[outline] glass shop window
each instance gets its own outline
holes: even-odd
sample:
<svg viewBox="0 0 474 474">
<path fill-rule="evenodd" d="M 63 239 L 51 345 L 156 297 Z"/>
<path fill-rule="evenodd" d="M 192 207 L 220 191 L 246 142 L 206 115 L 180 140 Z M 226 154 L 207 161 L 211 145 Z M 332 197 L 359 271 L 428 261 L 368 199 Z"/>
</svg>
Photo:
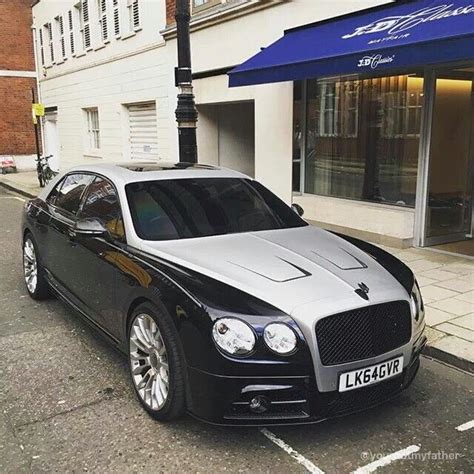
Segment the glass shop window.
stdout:
<svg viewBox="0 0 474 474">
<path fill-rule="evenodd" d="M 387 77 L 364 79 L 316 79 L 307 81 L 306 120 L 305 193 L 414 207 L 415 201 L 418 160 L 418 150 L 423 102 L 423 78 L 411 74 Z M 295 110 L 302 106 L 295 101 Z"/>
</svg>

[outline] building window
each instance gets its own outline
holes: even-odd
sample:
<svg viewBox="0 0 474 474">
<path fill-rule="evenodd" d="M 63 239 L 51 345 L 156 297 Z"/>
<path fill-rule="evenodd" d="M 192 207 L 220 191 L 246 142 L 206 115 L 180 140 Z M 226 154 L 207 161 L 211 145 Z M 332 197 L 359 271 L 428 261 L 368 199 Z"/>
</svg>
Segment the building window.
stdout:
<svg viewBox="0 0 474 474">
<path fill-rule="evenodd" d="M 192 0 L 192 13 L 196 13 L 214 6 L 222 4 L 222 0 Z"/>
<path fill-rule="evenodd" d="M 59 44 L 62 60 L 66 59 L 66 53 L 65 36 L 64 23 L 63 16 L 57 16 L 55 19 L 56 23 L 56 27 L 59 37 Z"/>
<path fill-rule="evenodd" d="M 318 83 L 319 90 L 318 93 L 321 99 L 320 103 L 319 136 L 323 137 L 340 136 L 356 136 L 358 124 L 358 85 L 353 81 L 345 81 L 329 80 Z"/>
<path fill-rule="evenodd" d="M 114 33 L 115 37 L 119 37 L 121 32 L 120 31 L 120 9 L 119 0 L 113 0 L 113 23 Z"/>
<path fill-rule="evenodd" d="M 68 17 L 69 35 L 69 42 L 71 55 L 75 55 L 75 45 L 74 28 L 73 11 L 69 9 L 68 13 Z"/>
<path fill-rule="evenodd" d="M 50 64 L 54 64 L 55 62 L 54 50 L 53 33 L 52 27 L 51 23 L 47 23 L 45 26 L 47 34 L 47 38 L 49 51 L 49 56 Z"/>
<path fill-rule="evenodd" d="M 128 0 L 127 6 L 128 10 L 129 22 L 129 27 L 130 31 L 134 31 L 140 28 L 140 7 L 139 0 Z"/>
<path fill-rule="evenodd" d="M 87 129 L 87 144 L 88 149 L 92 150 L 96 150 L 100 149 L 100 140 L 99 119 L 98 108 L 89 108 L 84 110 L 86 115 Z"/>
<path fill-rule="evenodd" d="M 76 7 L 78 13 L 79 23 L 79 32 L 81 40 L 81 46 L 83 51 L 88 50 L 91 46 L 90 18 L 89 15 L 89 5 L 88 0 L 82 0 Z"/>
<path fill-rule="evenodd" d="M 412 87 L 409 91 L 399 90 L 392 91 L 384 95 L 384 108 L 386 112 L 383 125 L 383 136 L 389 138 L 393 138 L 406 136 L 419 137 L 421 122 L 421 114 L 423 99 L 423 89 L 415 88 Z M 401 80 L 398 76 L 391 80 Z"/>
<path fill-rule="evenodd" d="M 108 15 L 107 8 L 108 0 L 98 0 L 99 22 L 99 26 L 102 42 L 107 42 L 109 34 L 108 33 Z"/>
<path fill-rule="evenodd" d="M 313 194 L 407 206 L 414 206 L 415 201 L 418 159 L 418 150 L 423 102 L 423 78 L 412 75 L 403 75 L 368 79 L 354 79 L 309 80 L 306 84 L 306 120 L 304 126 L 297 122 L 294 126 L 305 131 L 304 140 L 297 139 L 298 130 L 294 130 L 295 148 L 304 142 L 304 192 Z M 295 111 L 302 107 L 295 97 Z M 296 181 L 293 189 L 298 190 Z"/>
</svg>

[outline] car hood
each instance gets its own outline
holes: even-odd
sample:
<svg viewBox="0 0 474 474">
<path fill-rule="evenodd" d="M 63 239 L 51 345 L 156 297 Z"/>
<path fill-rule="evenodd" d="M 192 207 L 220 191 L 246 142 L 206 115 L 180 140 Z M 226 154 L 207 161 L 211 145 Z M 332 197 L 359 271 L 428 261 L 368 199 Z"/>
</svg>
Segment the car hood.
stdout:
<svg viewBox="0 0 474 474">
<path fill-rule="evenodd" d="M 143 242 L 142 250 L 149 254 L 165 259 L 230 285 L 269 303 L 290 315 L 298 308 L 313 302 L 320 302 L 322 307 L 330 307 L 335 302 L 347 301 L 341 306 L 362 306 L 369 303 L 355 292 L 362 283 L 368 287 L 370 300 L 376 302 L 390 298 L 390 292 L 394 293 L 393 297 L 400 297 L 402 287 L 395 278 L 369 255 L 340 237 L 313 226 L 295 228 L 222 235 L 173 241 Z"/>
</svg>

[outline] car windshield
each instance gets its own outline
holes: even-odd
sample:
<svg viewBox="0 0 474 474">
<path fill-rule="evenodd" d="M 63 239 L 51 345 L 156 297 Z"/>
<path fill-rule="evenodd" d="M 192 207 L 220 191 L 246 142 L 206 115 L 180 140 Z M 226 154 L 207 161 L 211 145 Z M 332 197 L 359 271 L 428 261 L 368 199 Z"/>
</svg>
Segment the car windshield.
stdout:
<svg viewBox="0 0 474 474">
<path fill-rule="evenodd" d="M 139 237 L 146 240 L 173 240 L 226 234 L 298 227 L 309 225 L 286 204 L 259 183 L 249 179 L 231 178 L 188 178 L 182 179 L 149 181 L 132 183 L 126 186 L 126 193 L 135 229 Z"/>
</svg>

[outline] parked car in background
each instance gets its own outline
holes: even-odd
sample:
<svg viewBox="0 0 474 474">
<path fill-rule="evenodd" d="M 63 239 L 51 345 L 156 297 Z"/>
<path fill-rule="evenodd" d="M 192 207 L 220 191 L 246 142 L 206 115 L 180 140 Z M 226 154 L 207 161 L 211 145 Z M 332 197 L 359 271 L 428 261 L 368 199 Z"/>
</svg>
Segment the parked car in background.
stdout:
<svg viewBox="0 0 474 474">
<path fill-rule="evenodd" d="M 322 230 L 305 222 L 299 214 L 258 182 L 237 172 L 203 165 L 136 163 L 85 165 L 73 169 L 56 178 L 38 197 L 27 202 L 22 225 L 23 262 L 26 286 L 32 298 L 43 299 L 54 293 L 128 356 L 132 382 L 142 407 L 157 420 L 172 420 L 186 412 L 210 423 L 256 425 L 283 423 L 307 423 L 367 408 L 389 399 L 410 385 L 419 367 L 419 355 L 425 343 L 423 302 L 413 274 L 406 265 L 386 252 L 366 242 Z"/>
</svg>

